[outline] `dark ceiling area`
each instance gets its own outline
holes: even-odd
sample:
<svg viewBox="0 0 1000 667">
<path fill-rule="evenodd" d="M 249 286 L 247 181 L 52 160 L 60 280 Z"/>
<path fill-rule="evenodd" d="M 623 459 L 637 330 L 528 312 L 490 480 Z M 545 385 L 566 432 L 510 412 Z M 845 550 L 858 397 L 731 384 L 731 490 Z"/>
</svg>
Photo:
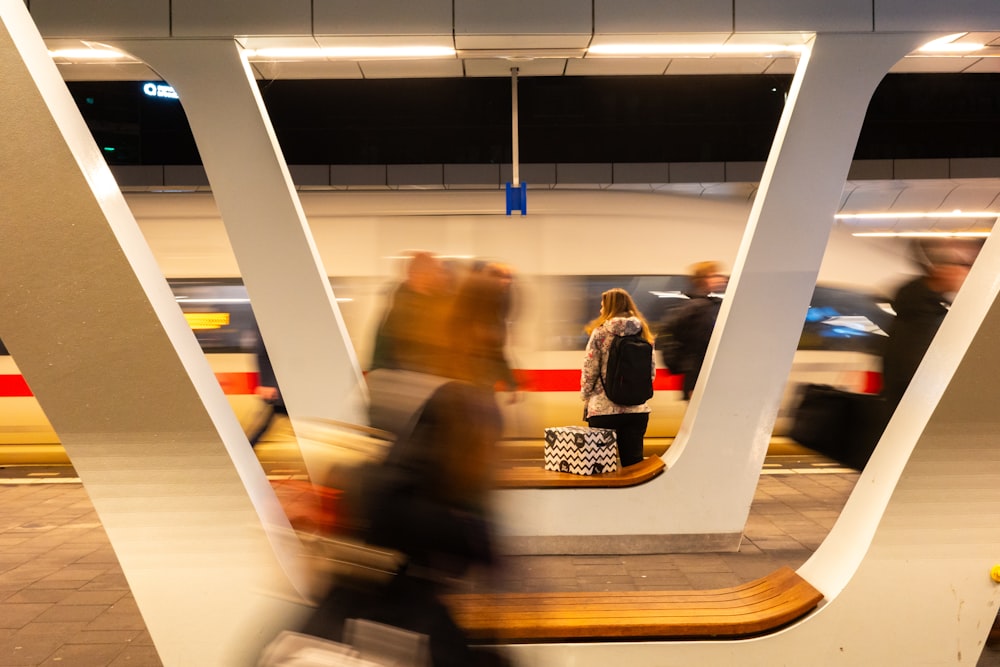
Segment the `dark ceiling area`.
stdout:
<svg viewBox="0 0 1000 667">
<path fill-rule="evenodd" d="M 754 76 L 586 77 L 521 78 L 518 85 L 519 150 L 521 163 L 760 161 L 766 159 L 792 77 L 758 75 Z M 260 81 L 260 89 L 288 164 L 478 164 L 511 162 L 511 82 L 507 79 L 312 80 Z M 890 74 L 882 81 L 871 102 L 855 155 L 855 159 L 1000 157 L 1000 74 Z M 147 95 L 142 82 L 72 82 L 67 85 L 110 165 L 197 164 L 201 162 L 179 100 Z"/>
</svg>

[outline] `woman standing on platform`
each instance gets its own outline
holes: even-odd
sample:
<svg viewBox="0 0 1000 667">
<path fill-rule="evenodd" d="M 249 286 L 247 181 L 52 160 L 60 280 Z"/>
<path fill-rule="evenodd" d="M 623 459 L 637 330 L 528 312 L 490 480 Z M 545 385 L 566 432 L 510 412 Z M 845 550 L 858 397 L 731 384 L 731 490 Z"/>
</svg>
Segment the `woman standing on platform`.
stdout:
<svg viewBox="0 0 1000 667">
<path fill-rule="evenodd" d="M 586 330 L 590 335 L 586 348 L 584 363 L 581 376 L 581 396 L 585 404 L 585 418 L 591 428 L 615 429 L 622 467 L 643 461 L 643 439 L 647 428 L 650 410 L 647 402 L 637 405 L 620 405 L 610 400 L 606 395 L 602 378 L 606 375 L 609 351 L 614 337 L 633 335 L 641 332 L 643 338 L 652 345 L 654 337 L 646 320 L 638 310 L 629 293 L 617 287 L 602 293 L 600 315 L 586 326 Z M 655 378 L 655 362 L 651 354 L 650 363 L 650 376 Z"/>
</svg>

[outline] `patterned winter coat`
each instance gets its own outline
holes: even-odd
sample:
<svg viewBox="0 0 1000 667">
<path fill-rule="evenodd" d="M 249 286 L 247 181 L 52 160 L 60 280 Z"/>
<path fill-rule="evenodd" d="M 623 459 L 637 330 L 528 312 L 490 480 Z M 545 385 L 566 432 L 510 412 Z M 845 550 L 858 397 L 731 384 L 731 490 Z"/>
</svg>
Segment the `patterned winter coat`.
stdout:
<svg viewBox="0 0 1000 667">
<path fill-rule="evenodd" d="M 608 353 L 614 336 L 631 335 L 640 332 L 642 328 L 640 320 L 635 317 L 618 317 L 609 319 L 593 331 L 587 344 L 581 378 L 581 397 L 587 407 L 587 415 L 592 416 L 631 413 L 647 413 L 651 411 L 647 403 L 634 406 L 625 406 L 614 403 L 606 396 L 600 379 L 606 372 Z M 655 361 L 651 361 L 650 375 L 655 378 Z"/>
</svg>

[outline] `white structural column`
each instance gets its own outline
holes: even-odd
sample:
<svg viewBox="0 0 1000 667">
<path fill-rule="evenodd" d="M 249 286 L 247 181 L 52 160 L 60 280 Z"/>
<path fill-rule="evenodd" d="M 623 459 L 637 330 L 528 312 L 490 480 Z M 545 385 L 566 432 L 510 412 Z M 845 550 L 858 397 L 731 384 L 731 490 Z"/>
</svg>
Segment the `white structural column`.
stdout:
<svg viewBox="0 0 1000 667">
<path fill-rule="evenodd" d="M 738 548 L 813 289 L 870 96 L 890 66 L 929 37 L 916 34 L 820 34 L 801 60 L 777 131 L 701 375 L 678 437 L 665 456 L 670 469 L 650 484 L 630 489 L 513 490 L 501 492 L 501 508 L 512 551 L 527 553 L 595 553 L 730 550 Z"/>
<path fill-rule="evenodd" d="M 780 632 L 750 640 L 728 641 L 538 645 L 510 647 L 519 667 L 600 667 L 612 663 L 641 667 L 681 665 L 768 667 L 776 665 L 840 666 L 977 665 L 1000 602 L 1000 585 L 991 579 L 991 568 L 1000 564 L 1000 409 L 1000 299 L 1000 238 L 993 236 L 986 244 L 831 533 L 799 573 L 827 597 L 816 612 Z"/>
<path fill-rule="evenodd" d="M 251 70 L 233 40 L 154 40 L 122 42 L 117 45 L 147 62 L 175 88 L 187 116 L 283 394 L 291 418 L 322 417 L 357 423 L 366 423 L 366 395 L 361 371 L 293 184 Z"/>
<path fill-rule="evenodd" d="M 288 523 L 213 374 L 21 0 L 0 0 L 0 230 L 0 313 L 0 334 L 54 427 L 87 490 L 113 546 L 164 665 L 250 665 L 262 646 L 293 610 L 272 593 L 289 593 L 289 577 L 296 579 L 293 556 L 269 541 L 263 525 Z"/>
</svg>

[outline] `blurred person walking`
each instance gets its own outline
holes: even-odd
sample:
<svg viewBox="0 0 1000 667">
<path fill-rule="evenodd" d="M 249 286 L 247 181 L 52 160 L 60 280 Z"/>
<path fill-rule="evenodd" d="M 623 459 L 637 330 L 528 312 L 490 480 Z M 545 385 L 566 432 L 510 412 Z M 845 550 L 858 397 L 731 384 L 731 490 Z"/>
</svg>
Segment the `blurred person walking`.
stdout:
<svg viewBox="0 0 1000 667">
<path fill-rule="evenodd" d="M 729 280 L 721 270 L 721 265 L 713 261 L 704 261 L 691 266 L 692 291 L 688 294 L 688 301 L 668 312 L 663 321 L 657 341 L 657 346 L 661 353 L 663 362 L 672 374 L 683 374 L 683 400 L 689 400 L 697 382 L 707 349 L 721 306 L 723 293 Z"/>
<path fill-rule="evenodd" d="M 432 667 L 488 667 L 510 664 L 494 651 L 470 646 L 463 630 L 455 623 L 441 597 L 473 567 L 497 567 L 489 496 L 494 486 L 496 444 L 501 434 L 501 416 L 493 393 L 495 355 L 503 340 L 496 332 L 496 308 L 505 285 L 495 277 L 473 271 L 463 279 L 453 299 L 438 296 L 433 308 L 409 310 L 401 327 L 436 332 L 439 340 L 422 355 L 409 357 L 405 369 L 380 368 L 369 373 L 370 426 L 397 434 L 385 461 L 359 470 L 355 502 L 344 505 L 352 511 L 362 539 L 373 547 L 397 551 L 405 557 L 405 565 L 385 584 L 338 578 L 305 627 L 304 633 L 341 641 L 347 619 L 360 618 L 428 636 Z"/>
<path fill-rule="evenodd" d="M 643 440 L 648 424 L 650 409 L 647 401 L 637 405 L 619 405 L 607 397 L 603 381 L 608 369 L 608 356 L 614 338 L 638 334 L 652 345 L 653 341 L 652 331 L 626 290 L 614 288 L 602 293 L 600 314 L 585 329 L 590 336 L 586 347 L 584 363 L 581 375 L 581 397 L 585 404 L 584 416 L 590 427 L 613 429 L 616 433 L 622 467 L 642 462 L 643 458 Z M 650 378 L 655 378 L 655 359 L 650 355 Z"/>
<path fill-rule="evenodd" d="M 441 326 L 448 299 L 448 276 L 442 262 L 429 251 L 413 252 L 406 266 L 406 277 L 396 288 L 376 334 L 371 369 L 385 368 L 406 369 L 430 372 L 432 364 L 439 362 L 442 357 L 443 334 Z"/>
<path fill-rule="evenodd" d="M 894 411 L 949 309 L 956 293 L 963 283 L 980 248 L 977 243 L 952 241 L 943 243 L 917 242 L 912 247 L 915 258 L 923 273 L 901 286 L 891 301 L 896 315 L 887 339 L 883 360 L 883 394 L 889 416 Z"/>
</svg>

